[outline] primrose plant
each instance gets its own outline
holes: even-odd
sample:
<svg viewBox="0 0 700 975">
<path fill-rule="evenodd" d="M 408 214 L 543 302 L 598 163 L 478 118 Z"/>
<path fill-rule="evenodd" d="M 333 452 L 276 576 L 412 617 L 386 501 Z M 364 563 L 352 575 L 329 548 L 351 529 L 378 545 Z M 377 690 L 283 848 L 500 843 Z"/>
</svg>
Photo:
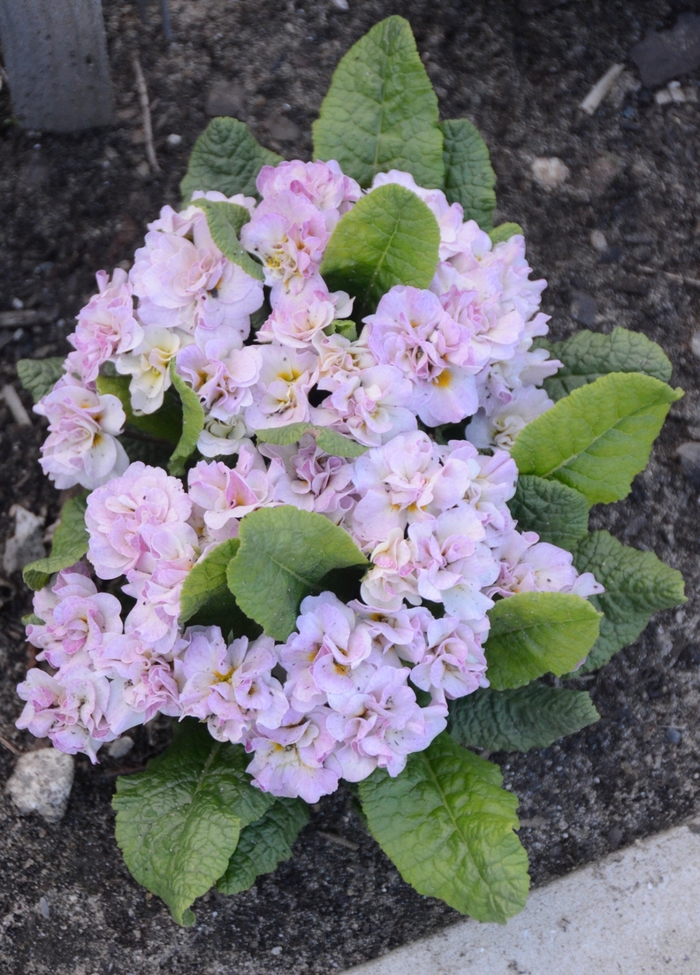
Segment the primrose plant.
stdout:
<svg viewBox="0 0 700 975">
<path fill-rule="evenodd" d="M 59 489 L 71 489 L 48 557 L 26 567 L 25 580 L 36 592 L 26 632 L 41 662 L 18 687 L 25 706 L 17 725 L 96 762 L 100 747 L 159 713 L 174 718 L 174 743 L 144 771 L 118 779 L 116 836 L 134 878 L 165 900 L 178 924 L 192 923 L 191 903 L 211 887 L 236 894 L 287 856 L 312 804 L 350 782 L 370 831 L 408 883 L 481 920 L 504 921 L 523 907 L 528 886 L 527 858 L 517 836 L 517 797 L 502 788 L 500 770 L 471 749 L 528 750 L 583 728 L 599 718 L 588 693 L 555 685 L 551 678 L 593 671 L 641 633 L 654 611 L 683 602 L 682 577 L 649 553 L 624 546 L 605 531 L 588 532 L 589 507 L 626 497 L 674 400 L 670 362 L 656 344 L 620 328 L 549 344 L 540 301 L 545 282 L 531 280 L 520 227 L 492 224 L 495 179 L 484 143 L 469 120 L 438 121 L 438 105 L 406 21 L 395 16 L 378 24 L 343 57 L 314 127 L 314 162 L 286 161 L 260 146 L 236 119 L 215 118 L 196 144 L 182 186 L 184 209 L 162 208 L 129 270 L 97 273 L 98 292 L 79 313 L 67 359 L 20 362 L 20 375 L 49 426 L 40 464 Z"/>
</svg>

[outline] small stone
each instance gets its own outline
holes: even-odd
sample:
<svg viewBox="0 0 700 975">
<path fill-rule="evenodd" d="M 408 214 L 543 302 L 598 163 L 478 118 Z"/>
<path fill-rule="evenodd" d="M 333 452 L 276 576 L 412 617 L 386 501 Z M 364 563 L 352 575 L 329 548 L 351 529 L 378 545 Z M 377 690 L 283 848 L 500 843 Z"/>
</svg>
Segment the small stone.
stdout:
<svg viewBox="0 0 700 975">
<path fill-rule="evenodd" d="M 608 844 L 611 850 L 617 850 L 622 841 L 623 835 L 622 830 L 617 826 L 613 826 L 607 835 Z"/>
<path fill-rule="evenodd" d="M 560 158 L 556 157 L 538 157 L 533 162 L 531 167 L 532 175 L 535 180 L 541 187 L 549 192 L 561 188 L 570 176 L 570 170 Z"/>
<path fill-rule="evenodd" d="M 220 78 L 213 82 L 207 95 L 206 106 L 206 111 L 209 116 L 228 116 L 239 117 L 244 114 L 245 92 L 240 84 Z"/>
<path fill-rule="evenodd" d="M 6 788 L 12 800 L 22 813 L 37 813 L 50 823 L 55 823 L 61 820 L 65 814 L 74 776 L 74 758 L 53 748 L 46 748 L 38 751 L 28 753 L 20 757 L 8 782 Z"/>
<path fill-rule="evenodd" d="M 669 83 L 668 87 L 672 100 L 677 103 L 685 103 L 686 100 L 684 91 L 681 87 L 680 82 L 676 81 L 673 81 Z"/>
<path fill-rule="evenodd" d="M 348 0 L 331 0 L 333 6 L 337 9 L 344 12 L 349 12 L 349 5 Z"/>
<path fill-rule="evenodd" d="M 285 142 L 294 141 L 301 135 L 299 127 L 292 121 L 285 117 L 281 116 L 276 119 L 271 120 L 267 126 L 267 130 L 270 136 L 274 139 Z"/>
<path fill-rule="evenodd" d="M 676 745 L 680 743 L 681 739 L 681 734 L 679 730 L 672 727 L 666 729 L 665 737 L 667 742 L 671 744 Z"/>
<path fill-rule="evenodd" d="M 597 303 L 593 297 L 584 293 L 575 293 L 570 308 L 572 318 L 586 327 L 590 327 L 595 323 L 597 312 Z"/>
<path fill-rule="evenodd" d="M 692 13 L 684 13 L 679 16 L 673 29 L 659 33 L 649 30 L 644 39 L 633 46 L 630 52 L 631 57 L 639 69 L 643 84 L 649 87 L 655 87 L 696 68 L 700 62 L 700 16 Z"/>
<path fill-rule="evenodd" d="M 654 99 L 657 105 L 661 106 L 669 104 L 673 101 L 671 93 L 667 88 L 659 89 L 655 94 Z"/>
<path fill-rule="evenodd" d="M 595 228 L 590 235 L 590 242 L 593 249 L 601 253 L 605 251 L 608 246 L 606 238 L 603 232 Z"/>
<path fill-rule="evenodd" d="M 11 305 L 14 310 L 22 310 L 24 307 L 24 303 L 20 298 L 14 297 L 11 301 Z"/>
<path fill-rule="evenodd" d="M 623 165 L 621 160 L 616 156 L 608 154 L 597 158 L 586 173 L 586 180 L 591 199 L 595 201 L 602 198 L 622 171 Z"/>
<path fill-rule="evenodd" d="M 134 745 L 133 739 L 127 735 L 110 742 L 106 750 L 110 757 L 117 759 L 122 758 L 130 752 Z"/>
<path fill-rule="evenodd" d="M 176 147 L 180 145 L 182 141 L 182 136 L 176 133 L 172 133 L 167 136 L 166 141 L 168 145 L 172 147 Z"/>
<path fill-rule="evenodd" d="M 39 909 L 41 914 L 43 918 L 48 919 L 50 916 L 50 909 L 47 900 L 44 896 L 41 896 L 39 900 Z"/>
<path fill-rule="evenodd" d="M 2 563 L 5 573 L 9 575 L 37 559 L 45 557 L 46 553 L 42 538 L 42 531 L 45 519 L 35 515 L 16 503 L 10 509 L 9 514 L 15 517 L 15 534 L 7 540 Z"/>
<path fill-rule="evenodd" d="M 282 953 L 283 949 L 282 946 L 277 946 L 273 948 L 272 948 L 270 953 L 274 956 L 278 956 Z"/>
<path fill-rule="evenodd" d="M 682 470 L 688 481 L 695 487 L 700 488 L 700 442 L 689 441 L 682 444 L 677 450 L 677 454 L 680 459 Z"/>
<path fill-rule="evenodd" d="M 136 175 L 143 178 L 147 177 L 150 173 L 150 167 L 147 161 L 143 161 L 136 167 L 135 171 Z"/>
<path fill-rule="evenodd" d="M 700 358 L 700 330 L 693 333 L 691 340 L 691 349 L 694 355 Z"/>
</svg>

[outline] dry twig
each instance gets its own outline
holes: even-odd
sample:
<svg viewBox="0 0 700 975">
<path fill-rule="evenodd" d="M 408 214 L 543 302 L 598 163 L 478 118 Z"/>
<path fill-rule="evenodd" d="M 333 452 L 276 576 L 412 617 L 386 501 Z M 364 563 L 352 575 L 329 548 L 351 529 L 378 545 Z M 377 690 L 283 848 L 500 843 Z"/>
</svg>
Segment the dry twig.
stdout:
<svg viewBox="0 0 700 975">
<path fill-rule="evenodd" d="M 150 105 L 146 83 L 138 56 L 134 53 L 132 60 L 142 112 L 146 154 L 149 165 L 154 173 L 158 173 L 161 171 L 156 157 L 153 138 L 150 109 Z"/>
<path fill-rule="evenodd" d="M 0 735 L 0 743 L 11 752 L 17 756 L 25 754 L 11 742 L 7 739 L 4 736 Z"/>
<path fill-rule="evenodd" d="M 47 311 L 43 310 L 25 309 L 27 310 L 16 310 L 0 312 L 0 329 L 11 328 L 26 327 L 43 324 L 51 324 L 56 316 Z"/>
<path fill-rule="evenodd" d="M 7 384 L 2 389 L 2 395 L 17 425 L 26 427 L 32 425 L 31 419 L 20 399 L 15 389 L 11 385 Z"/>
<path fill-rule="evenodd" d="M 700 288 L 700 279 L 670 272 L 660 268 L 654 268 L 646 266 L 640 266 L 639 269 L 642 274 L 651 275 L 661 274 L 672 280 L 685 284 L 692 287 Z"/>
<path fill-rule="evenodd" d="M 354 852 L 359 851 L 359 845 L 336 834 L 326 832 L 320 830 L 316 830 L 317 834 L 330 842 L 348 849 Z"/>
<path fill-rule="evenodd" d="M 593 115 L 599 106 L 612 89 L 615 83 L 622 73 L 624 69 L 624 64 L 614 64 L 599 80 L 589 92 L 585 99 L 581 102 L 579 107 L 589 115 Z"/>
</svg>

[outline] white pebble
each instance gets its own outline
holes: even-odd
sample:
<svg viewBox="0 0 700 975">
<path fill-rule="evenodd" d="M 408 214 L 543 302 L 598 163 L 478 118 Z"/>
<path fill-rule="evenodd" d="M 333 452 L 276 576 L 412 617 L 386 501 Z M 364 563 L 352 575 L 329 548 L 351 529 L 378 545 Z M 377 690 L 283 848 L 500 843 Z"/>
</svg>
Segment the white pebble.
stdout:
<svg viewBox="0 0 700 975">
<path fill-rule="evenodd" d="M 691 340 L 691 347 L 692 351 L 696 356 L 700 357 L 700 330 L 693 333 Z"/>
<path fill-rule="evenodd" d="M 16 310 L 20 310 L 24 308 L 24 303 L 20 298 L 14 297 L 11 302 L 12 308 Z"/>
<path fill-rule="evenodd" d="M 174 147 L 179 145 L 182 141 L 182 136 L 176 133 L 172 133 L 167 136 L 167 144 Z"/>
<path fill-rule="evenodd" d="M 277 946 L 271 949 L 271 954 L 274 956 L 279 956 L 282 952 L 282 946 Z"/>
<path fill-rule="evenodd" d="M 348 0 L 331 0 L 333 6 L 342 11 L 345 12 L 349 11 L 349 5 Z"/>
<path fill-rule="evenodd" d="M 59 822 L 65 814 L 74 776 L 74 758 L 53 748 L 45 748 L 24 755 L 20 757 L 8 782 L 6 788 L 12 800 L 22 813 L 37 813 L 50 823 Z"/>
<path fill-rule="evenodd" d="M 121 758 L 128 754 L 133 747 L 134 743 L 133 739 L 127 735 L 112 741 L 107 747 L 107 751 L 110 757 L 117 759 Z"/>
<path fill-rule="evenodd" d="M 604 252 L 608 246 L 606 238 L 602 231 L 595 229 L 590 233 L 590 242 L 593 249 L 599 252 Z"/>
<path fill-rule="evenodd" d="M 568 180 L 571 171 L 559 157 L 538 157 L 533 161 L 531 169 L 533 177 L 538 184 L 547 191 L 551 191 L 559 188 Z"/>
</svg>

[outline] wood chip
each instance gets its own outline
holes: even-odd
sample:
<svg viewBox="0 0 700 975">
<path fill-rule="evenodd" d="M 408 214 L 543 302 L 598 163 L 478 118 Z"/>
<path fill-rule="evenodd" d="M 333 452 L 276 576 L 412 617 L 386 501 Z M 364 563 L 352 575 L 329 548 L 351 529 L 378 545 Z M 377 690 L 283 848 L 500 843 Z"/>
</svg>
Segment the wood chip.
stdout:
<svg viewBox="0 0 700 975">
<path fill-rule="evenodd" d="M 622 73 L 624 69 L 624 64 L 614 64 L 598 81 L 580 104 L 580 109 L 590 115 L 593 115 L 602 102 L 611 91 L 615 83 Z"/>
<path fill-rule="evenodd" d="M 7 384 L 2 389 L 2 395 L 14 419 L 18 426 L 29 427 L 33 425 L 30 417 L 21 401 L 17 392 L 11 385 Z"/>
</svg>

